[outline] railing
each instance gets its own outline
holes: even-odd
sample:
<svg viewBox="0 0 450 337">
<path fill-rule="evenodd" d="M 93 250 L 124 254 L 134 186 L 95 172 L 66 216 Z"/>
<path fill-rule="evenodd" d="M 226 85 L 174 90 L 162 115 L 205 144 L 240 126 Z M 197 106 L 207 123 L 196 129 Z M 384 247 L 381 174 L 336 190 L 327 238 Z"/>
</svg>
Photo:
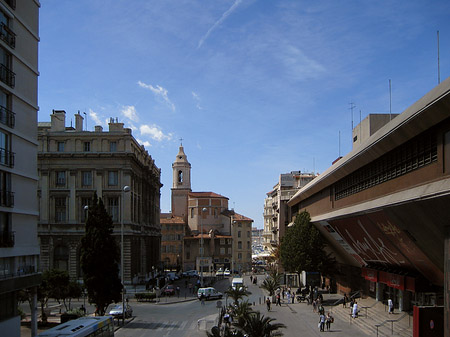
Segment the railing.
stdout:
<svg viewBox="0 0 450 337">
<path fill-rule="evenodd" d="M 13 192 L 6 190 L 0 190 L 0 205 L 2 206 L 9 207 L 13 207 L 14 205 L 14 192 Z"/>
<path fill-rule="evenodd" d="M 391 323 L 391 335 L 395 334 L 394 333 L 394 323 L 395 323 L 401 320 L 407 315 L 411 316 L 410 315 L 410 313 L 406 312 L 399 318 L 397 319 L 392 319 L 386 320 L 379 324 L 375 324 L 375 326 L 377 330 L 377 335 L 378 337 L 378 333 L 379 327 L 381 327 L 388 323 Z M 410 322 L 409 320 L 409 324 L 410 326 Z"/>
<path fill-rule="evenodd" d="M 3 23 L 0 23 L 0 39 L 7 43 L 11 48 L 15 48 L 16 35 L 8 26 Z"/>
<path fill-rule="evenodd" d="M 6 166 L 11 168 L 14 167 L 14 159 L 15 153 L 11 151 L 7 150 L 3 148 L 0 148 L 0 165 Z"/>
<path fill-rule="evenodd" d="M 2 106 L 0 106 L 0 123 L 1 123 L 11 128 L 14 128 L 15 124 L 15 113 L 8 109 Z"/>
<path fill-rule="evenodd" d="M 11 8 L 15 10 L 16 8 L 16 0 L 5 0 L 5 1 Z"/>
<path fill-rule="evenodd" d="M 14 88 L 15 84 L 15 73 L 10 70 L 9 68 L 2 64 L 0 64 L 0 80 L 12 88 Z"/>
<path fill-rule="evenodd" d="M 23 265 L 25 266 L 20 266 L 17 268 L 17 272 L 12 272 L 9 270 L 0 270 L 0 279 L 5 279 L 10 278 L 27 275 L 33 274 L 37 272 L 35 266 L 33 265 Z"/>
<path fill-rule="evenodd" d="M 0 235 L 0 247 L 4 248 L 7 247 L 13 247 L 15 242 L 15 232 L 5 232 Z"/>
</svg>

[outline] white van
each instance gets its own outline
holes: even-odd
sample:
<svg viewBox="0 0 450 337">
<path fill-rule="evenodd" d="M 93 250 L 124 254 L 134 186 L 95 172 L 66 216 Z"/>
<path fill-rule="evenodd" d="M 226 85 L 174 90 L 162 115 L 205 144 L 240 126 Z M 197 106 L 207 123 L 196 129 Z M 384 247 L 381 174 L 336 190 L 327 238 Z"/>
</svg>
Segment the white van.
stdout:
<svg viewBox="0 0 450 337">
<path fill-rule="evenodd" d="M 232 283 L 231 285 L 233 289 L 244 289 L 244 285 L 243 278 L 234 278 L 232 279 Z"/>
<path fill-rule="evenodd" d="M 198 299 L 201 299 L 201 295 L 203 294 L 206 300 L 211 299 L 217 298 L 220 299 L 223 297 L 223 294 L 212 287 L 209 287 L 205 288 L 199 288 L 198 293 Z"/>
</svg>

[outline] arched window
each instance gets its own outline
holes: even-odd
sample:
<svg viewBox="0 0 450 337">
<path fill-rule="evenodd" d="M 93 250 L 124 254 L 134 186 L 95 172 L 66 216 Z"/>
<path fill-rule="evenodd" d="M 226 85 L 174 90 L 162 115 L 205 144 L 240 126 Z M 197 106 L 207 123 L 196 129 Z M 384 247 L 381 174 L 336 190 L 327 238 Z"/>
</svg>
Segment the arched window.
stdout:
<svg viewBox="0 0 450 337">
<path fill-rule="evenodd" d="M 181 171 L 178 171 L 178 183 L 180 183 L 180 185 L 183 181 L 183 171 L 179 170 Z"/>
</svg>

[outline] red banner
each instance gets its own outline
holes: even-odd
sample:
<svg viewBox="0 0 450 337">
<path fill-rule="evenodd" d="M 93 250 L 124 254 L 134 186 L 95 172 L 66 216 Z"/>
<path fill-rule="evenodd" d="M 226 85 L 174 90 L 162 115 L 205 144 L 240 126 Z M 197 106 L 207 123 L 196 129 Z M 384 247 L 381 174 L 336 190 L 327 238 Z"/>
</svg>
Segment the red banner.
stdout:
<svg viewBox="0 0 450 337">
<path fill-rule="evenodd" d="M 388 280 L 387 285 L 390 287 L 402 290 L 406 289 L 405 288 L 404 283 L 404 276 L 390 273 L 386 273 L 388 274 Z"/>
<path fill-rule="evenodd" d="M 362 271 L 362 277 L 363 275 L 365 279 L 373 282 L 377 282 L 378 280 L 378 271 L 373 269 L 365 268 L 363 266 Z"/>
<path fill-rule="evenodd" d="M 413 292 L 415 292 L 415 278 L 413 277 L 408 277 L 408 275 L 405 279 L 405 286 L 406 290 Z"/>
</svg>

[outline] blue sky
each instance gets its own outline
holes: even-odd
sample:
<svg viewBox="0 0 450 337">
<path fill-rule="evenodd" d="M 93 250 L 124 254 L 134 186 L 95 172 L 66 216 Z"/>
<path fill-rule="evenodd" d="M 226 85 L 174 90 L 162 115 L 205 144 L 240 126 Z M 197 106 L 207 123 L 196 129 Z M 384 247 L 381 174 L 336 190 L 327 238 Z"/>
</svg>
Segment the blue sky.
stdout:
<svg viewBox="0 0 450 337">
<path fill-rule="evenodd" d="M 40 14 L 39 121 L 49 121 L 52 109 L 64 109 L 69 119 L 79 110 L 87 114 L 89 131 L 96 125 L 107 127 L 108 117 L 117 117 L 133 130 L 133 134 L 146 148 L 162 171 L 161 210 L 169 212 L 173 163 L 182 137 L 185 151 L 192 166 L 192 191 L 212 191 L 228 197 L 230 207 L 254 220 L 254 225 L 263 228 L 263 199 L 277 181 L 279 174 L 294 170 L 323 172 L 339 154 L 344 155 L 351 150 L 351 101 L 355 106 L 353 117 L 355 125 L 369 113 L 389 112 L 389 79 L 392 84 L 392 113 L 401 112 L 438 84 L 437 31 L 440 35 L 440 81 L 450 76 L 450 2 L 445 0 L 431 1 L 364 1 L 174 0 L 102 0 L 42 0 Z"/>
</svg>

